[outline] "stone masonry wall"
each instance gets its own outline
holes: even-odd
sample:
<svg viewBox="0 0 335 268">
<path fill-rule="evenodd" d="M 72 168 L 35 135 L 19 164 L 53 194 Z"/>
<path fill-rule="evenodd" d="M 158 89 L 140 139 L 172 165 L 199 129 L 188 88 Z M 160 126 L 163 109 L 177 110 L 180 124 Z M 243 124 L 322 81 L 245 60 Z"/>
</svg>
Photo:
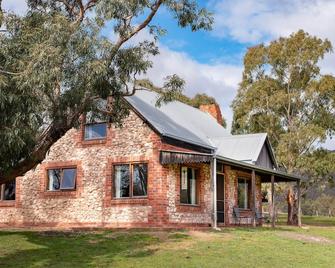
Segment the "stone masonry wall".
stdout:
<svg viewBox="0 0 335 268">
<path fill-rule="evenodd" d="M 243 172 L 233 169 L 229 166 L 224 166 L 225 178 L 225 224 L 228 225 L 237 224 L 236 220 L 233 213 L 233 208 L 238 206 L 238 192 L 237 190 L 238 178 L 241 177 L 249 179 L 251 184 L 251 173 Z M 256 174 L 256 208 L 258 211 L 262 211 L 262 201 L 261 182 L 261 178 Z M 250 224 L 250 219 L 249 221 L 245 219 L 246 220 L 241 220 L 241 224 Z M 252 211 L 250 210 L 245 212 L 247 215 L 252 216 Z"/>
<path fill-rule="evenodd" d="M 199 170 L 198 184 L 197 185 L 198 191 L 197 195 L 198 201 L 198 205 L 186 205 L 180 204 L 180 172 L 181 168 L 180 165 L 169 165 L 169 169 L 167 178 L 169 186 L 168 197 L 169 206 L 168 207 L 169 221 L 175 223 L 188 223 L 200 225 L 209 226 L 212 222 L 212 198 L 211 189 L 210 166 L 209 164 L 194 164 L 192 165 L 188 164 L 187 166 L 193 167 Z"/>
<path fill-rule="evenodd" d="M 196 168 L 199 172 L 198 187 L 198 205 L 180 205 L 180 165 L 168 165 L 162 166 L 159 161 L 159 154 L 161 149 L 167 150 L 190 151 L 163 143 L 160 137 L 134 112 L 130 112 L 129 117 L 125 120 L 122 128 L 109 127 L 107 133 L 107 139 L 100 140 L 83 141 L 83 129 L 73 129 L 52 146 L 44 161 L 34 169 L 28 172 L 22 177 L 16 178 L 16 201 L 0 201 L 0 226 L 22 226 L 61 227 L 167 227 L 209 226 L 212 222 L 212 200 L 210 170 L 210 165 L 206 163 L 188 165 Z M 113 163 L 144 162 L 148 164 L 148 198 L 137 198 L 117 199 L 113 198 Z M 51 192 L 46 190 L 47 178 L 47 168 L 77 167 L 76 191 Z M 225 165 L 226 225 L 233 224 L 233 208 L 237 203 L 237 171 Z M 260 180 L 258 176 L 256 180 L 257 198 L 257 207 L 261 206 L 261 195 Z"/>
<path fill-rule="evenodd" d="M 123 128 L 108 127 L 107 139 L 98 141 L 82 142 L 82 131 L 74 129 L 67 132 L 65 136 L 52 146 L 44 161 L 33 170 L 29 171 L 22 177 L 17 180 L 17 184 L 20 188 L 21 207 L 1 207 L 0 223 L 20 225 L 70 226 L 104 226 L 109 224 L 115 226 L 123 225 L 142 224 L 148 223 L 148 216 L 153 207 L 148 202 L 144 203 L 138 202 L 132 203 L 132 200 L 128 200 L 128 204 L 115 204 L 106 207 L 106 197 L 112 193 L 106 191 L 106 181 L 112 179 L 108 171 L 112 169 L 111 162 L 148 161 L 150 173 L 152 174 L 151 166 L 153 161 L 154 145 L 153 139 L 156 135 L 135 113 L 131 112 L 129 117 L 125 120 Z M 47 192 L 45 186 L 47 178 L 46 168 L 69 166 L 77 166 L 77 191 L 61 192 Z M 149 177 L 149 185 L 152 185 L 152 178 Z"/>
<path fill-rule="evenodd" d="M 208 218 L 208 205 L 209 185 L 209 169 L 204 163 L 202 172 L 204 195 L 201 210 L 188 207 L 179 210 L 174 207 L 170 207 L 172 200 L 172 188 L 176 190 L 175 185 L 179 178 L 177 173 L 173 173 L 171 167 L 159 165 L 159 149 L 182 149 L 163 143 L 158 135 L 132 111 L 121 128 L 109 127 L 107 133 L 107 138 L 103 140 L 83 141 L 83 129 L 73 129 L 52 146 L 44 161 L 33 170 L 26 173 L 23 177 L 17 178 L 17 196 L 16 201 L 0 201 L 0 226 L 35 226 L 58 227 L 131 227 L 168 226 L 180 219 L 180 225 L 184 224 L 210 222 Z M 113 183 L 112 166 L 116 163 L 137 162 L 148 162 L 148 198 L 114 199 L 112 195 Z M 47 168 L 68 167 L 77 167 L 76 191 L 54 192 L 46 191 L 47 177 Z"/>
</svg>

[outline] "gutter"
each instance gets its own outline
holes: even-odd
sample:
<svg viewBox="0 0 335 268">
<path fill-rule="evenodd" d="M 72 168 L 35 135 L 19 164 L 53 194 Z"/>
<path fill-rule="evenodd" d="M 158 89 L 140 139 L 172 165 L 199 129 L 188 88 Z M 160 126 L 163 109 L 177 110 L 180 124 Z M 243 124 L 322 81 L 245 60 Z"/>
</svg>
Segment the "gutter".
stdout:
<svg viewBox="0 0 335 268">
<path fill-rule="evenodd" d="M 252 164 L 244 163 L 240 161 L 225 157 L 219 156 L 214 156 L 214 157 L 223 162 L 235 166 L 250 170 L 254 170 L 259 172 L 271 175 L 276 175 L 289 180 L 294 181 L 301 181 L 303 178 L 300 176 L 294 174 L 290 174 L 283 172 L 266 168 L 259 166 L 254 165 Z"/>
</svg>

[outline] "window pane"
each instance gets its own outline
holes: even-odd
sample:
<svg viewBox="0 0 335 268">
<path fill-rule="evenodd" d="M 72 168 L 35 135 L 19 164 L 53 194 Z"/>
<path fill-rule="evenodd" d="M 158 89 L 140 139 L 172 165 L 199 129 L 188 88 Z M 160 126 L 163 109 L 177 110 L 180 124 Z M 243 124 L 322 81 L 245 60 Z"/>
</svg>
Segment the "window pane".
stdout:
<svg viewBox="0 0 335 268">
<path fill-rule="evenodd" d="M 75 188 L 76 170 L 77 169 L 63 169 L 63 178 L 61 184 L 61 189 L 73 189 Z"/>
<path fill-rule="evenodd" d="M 48 186 L 48 190 L 53 191 L 58 190 L 60 189 L 61 173 L 61 169 L 51 169 L 49 170 L 48 171 L 48 175 L 49 181 Z"/>
<path fill-rule="evenodd" d="M 130 194 L 130 182 L 129 165 L 116 165 L 118 166 L 114 166 L 114 197 L 118 198 L 123 197 L 130 197 L 129 192 Z"/>
<path fill-rule="evenodd" d="M 223 173 L 224 171 L 224 165 L 221 163 L 217 162 L 217 172 Z"/>
<path fill-rule="evenodd" d="M 187 173 L 188 175 L 188 171 L 187 167 L 182 167 L 181 170 L 181 180 L 180 197 L 180 203 L 187 204 L 188 204 L 188 178 Z"/>
<path fill-rule="evenodd" d="M 189 176 L 189 182 L 190 187 L 189 196 L 190 204 L 195 204 L 197 203 L 196 196 L 196 177 L 195 173 L 196 173 L 195 169 L 190 169 L 188 170 Z"/>
<path fill-rule="evenodd" d="M 4 196 L 3 199 L 6 200 L 15 200 L 15 180 L 13 181 L 5 184 Z"/>
<path fill-rule="evenodd" d="M 85 125 L 85 140 L 96 139 L 104 138 L 106 137 L 107 125 L 106 123 L 99 123 L 97 124 L 93 124 Z"/>
<path fill-rule="evenodd" d="M 238 179 L 238 204 L 239 208 L 244 208 L 244 209 L 248 208 L 248 182 L 244 179 Z"/>
<path fill-rule="evenodd" d="M 147 196 L 147 164 L 135 164 L 133 167 L 133 173 L 134 171 L 133 178 L 133 196 Z"/>
<path fill-rule="evenodd" d="M 184 204 L 197 204 L 197 187 L 196 174 L 196 170 L 192 168 L 182 167 L 181 172 L 181 181 L 180 198 L 180 202 Z"/>
</svg>

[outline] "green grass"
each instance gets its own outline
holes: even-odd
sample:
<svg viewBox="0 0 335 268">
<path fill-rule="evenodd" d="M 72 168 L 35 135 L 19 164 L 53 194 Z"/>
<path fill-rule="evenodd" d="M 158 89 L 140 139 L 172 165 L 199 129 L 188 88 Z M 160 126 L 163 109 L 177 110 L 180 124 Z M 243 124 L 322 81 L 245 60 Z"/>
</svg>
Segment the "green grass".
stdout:
<svg viewBox="0 0 335 268">
<path fill-rule="evenodd" d="M 303 228 L 289 227 L 282 225 L 273 230 L 267 227 L 259 228 L 225 228 L 220 231 L 204 231 L 160 232 L 139 230 L 126 232 L 110 231 L 82 232 L 35 232 L 0 230 L 0 267 L 88 267 L 243 267 L 334 267 L 335 259 L 335 219 L 331 220 L 319 218 L 303 218 L 309 225 Z M 310 237 L 324 239 L 320 242 L 308 241 Z M 320 225 L 326 222 L 325 227 Z"/>
<path fill-rule="evenodd" d="M 335 228 L 335 217 L 317 216 L 304 216 L 306 215 L 302 216 L 302 223 L 307 225 L 326 226 L 334 226 Z M 280 224 L 286 224 L 287 218 L 287 214 L 279 214 L 278 219 Z"/>
</svg>

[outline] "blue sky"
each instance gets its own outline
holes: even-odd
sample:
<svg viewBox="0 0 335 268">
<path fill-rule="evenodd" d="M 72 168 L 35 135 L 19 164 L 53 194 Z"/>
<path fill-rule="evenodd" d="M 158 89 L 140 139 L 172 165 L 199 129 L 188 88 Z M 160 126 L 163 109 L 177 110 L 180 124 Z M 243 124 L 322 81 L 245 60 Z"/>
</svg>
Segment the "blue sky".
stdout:
<svg viewBox="0 0 335 268">
<path fill-rule="evenodd" d="M 162 85 L 165 76 L 175 73 L 185 79 L 186 83 L 185 93 L 191 96 L 198 92 L 204 92 L 215 97 L 220 105 L 224 116 L 231 124 L 232 114 L 230 104 L 236 93 L 243 69 L 243 56 L 248 47 L 262 42 L 266 43 L 281 36 L 286 36 L 301 29 L 323 38 L 328 38 L 335 46 L 335 33 L 334 29 L 335 15 L 335 0 L 207 0 L 209 1 L 199 0 L 199 4 L 213 12 L 215 20 L 213 31 L 192 33 L 189 29 L 180 29 L 169 13 L 161 10 L 154 20 L 168 31 L 167 35 L 159 39 L 160 55 L 152 59 L 155 66 L 145 75 L 157 85 Z M 335 74 L 335 61 L 334 54 L 329 54 L 321 63 L 321 72 Z M 5 8 L 21 12 L 25 10 L 25 0 L 2 0 Z M 327 140 L 327 147 L 335 150 L 335 140 Z M 135 38 L 140 41 L 150 35 L 145 31 Z"/>
<path fill-rule="evenodd" d="M 206 31 L 201 31 L 193 32 L 188 28 L 182 28 L 178 27 L 177 22 L 171 18 L 171 14 L 163 11 L 159 13 L 159 16 L 155 18 L 154 23 L 157 23 L 161 25 L 167 30 L 167 34 L 160 38 L 160 42 L 164 45 L 175 51 L 184 52 L 186 53 L 195 60 L 200 63 L 214 63 L 220 61 L 222 61 L 233 64 L 240 64 L 244 53 L 246 50 L 247 44 L 238 42 L 228 37 L 221 38 L 214 35 L 210 32 Z M 204 7 L 208 7 L 212 12 L 215 7 L 203 4 Z M 198 1 L 202 3 L 206 1 Z"/>
</svg>

